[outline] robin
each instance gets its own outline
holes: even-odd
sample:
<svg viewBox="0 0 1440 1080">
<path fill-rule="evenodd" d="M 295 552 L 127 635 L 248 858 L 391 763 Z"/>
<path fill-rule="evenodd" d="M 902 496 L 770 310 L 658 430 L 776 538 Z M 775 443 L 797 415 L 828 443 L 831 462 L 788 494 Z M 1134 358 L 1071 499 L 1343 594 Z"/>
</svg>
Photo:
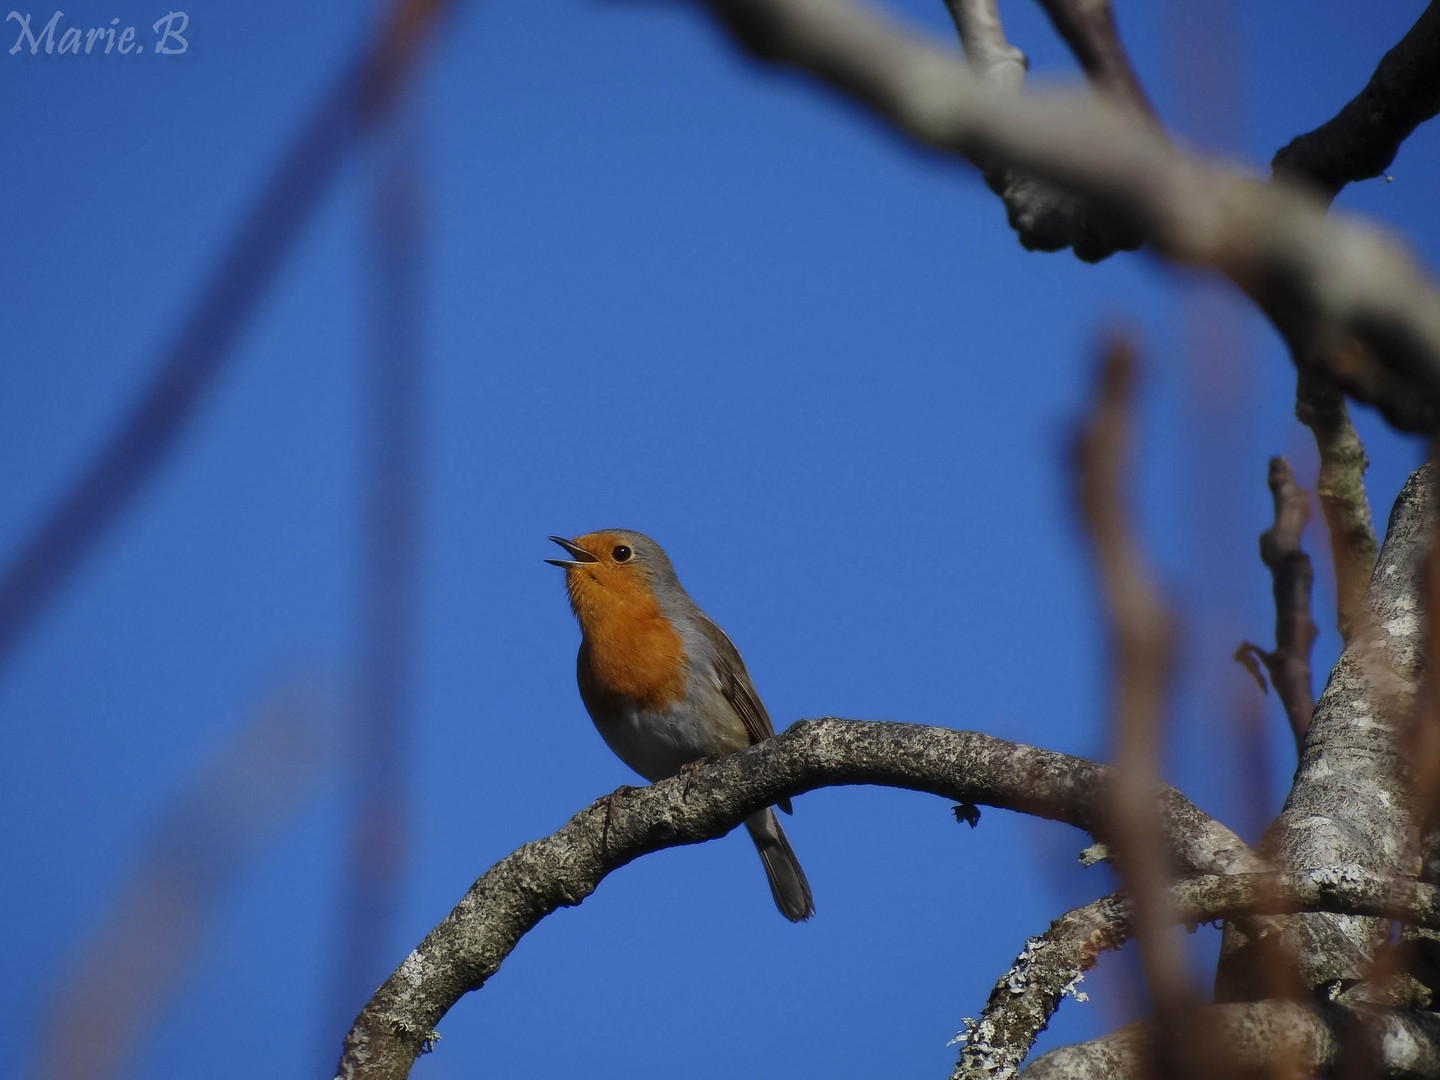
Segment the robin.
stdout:
<svg viewBox="0 0 1440 1080">
<path fill-rule="evenodd" d="M 649 537 L 629 530 L 609 529 L 567 539 L 549 536 L 573 558 L 544 560 L 565 570 L 569 601 L 583 634 L 576 663 L 579 693 L 596 727 L 614 754 L 651 783 L 676 774 L 689 765 L 733 753 L 773 736 L 773 727 L 734 645 L 684 591 L 665 552 Z M 771 807 L 747 817 L 745 824 L 761 858 L 776 906 L 787 919 L 801 922 L 814 912 L 809 885 Z M 778 804 L 787 814 L 792 811 L 787 798 Z"/>
</svg>

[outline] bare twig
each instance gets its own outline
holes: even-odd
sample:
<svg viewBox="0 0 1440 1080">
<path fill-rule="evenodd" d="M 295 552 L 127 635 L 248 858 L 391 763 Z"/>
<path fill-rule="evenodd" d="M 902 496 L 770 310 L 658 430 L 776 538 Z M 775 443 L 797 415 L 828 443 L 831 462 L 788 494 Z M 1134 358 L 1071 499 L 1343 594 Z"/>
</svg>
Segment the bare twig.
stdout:
<svg viewBox="0 0 1440 1080">
<path fill-rule="evenodd" d="M 1405 37 L 1383 59 L 1365 89 L 1336 116 L 1316 130 L 1296 138 L 1276 154 L 1272 166 L 1276 173 L 1308 183 L 1328 201 L 1345 183 L 1381 175 L 1413 128 L 1440 109 L 1440 31 L 1434 2 Z M 1098 213 L 1092 206 L 1031 178 L 1022 183 L 1019 174 L 1000 165 L 987 172 L 987 181 L 1006 203 L 1012 225 L 1025 248 L 1052 251 L 1074 246 L 1077 256 L 1092 262 L 1137 245 L 1137 235 Z M 1040 0 L 1093 83 L 1133 103 L 1147 114 L 1152 111 L 1117 36 L 1107 0 Z M 992 0 L 946 0 L 953 13 L 960 5 L 993 7 Z M 997 183 L 996 179 L 1009 175 L 1011 184 Z"/>
<path fill-rule="evenodd" d="M 1315 130 L 1296 138 L 1273 157 L 1273 174 L 1310 185 L 1328 204 L 1345 184 L 1381 175 L 1414 128 L 1440 110 L 1440 3 L 1432 2 L 1401 41 L 1384 56 L 1365 88 L 1334 117 Z M 1286 333 L 1298 371 L 1296 416 L 1313 431 L 1321 467 L 1316 489 L 1329 530 L 1336 579 L 1339 629 L 1348 643 L 1377 549 L 1363 478 L 1367 458 L 1332 375 L 1347 371 L 1363 382 L 1364 358 L 1356 355 L 1363 347 L 1352 339 L 1324 332 L 1320 327 L 1301 325 Z M 1404 393 L 1403 386 L 1384 391 L 1392 397 Z"/>
<path fill-rule="evenodd" d="M 1440 292 L 1397 243 L 1368 226 L 1325 215 L 1323 206 L 1284 185 L 1257 183 L 1193 156 L 1182 155 L 1132 109 L 1073 94 L 997 94 L 952 58 L 896 27 L 890 20 L 840 0 L 707 0 L 743 43 L 760 55 L 801 67 L 864 104 L 922 142 L 946 151 L 1009 163 L 1087 197 L 1141 232 L 1158 253 L 1171 261 L 1212 268 L 1236 282 L 1286 334 L 1317 321 L 1360 339 L 1369 351 L 1360 374 L 1336 372 L 1345 387 L 1377 405 L 1400 427 L 1426 426 L 1440 413 Z"/>
<path fill-rule="evenodd" d="M 1382 59 L 1365 87 L 1331 119 L 1312 131 L 1297 137 L 1275 154 L 1271 165 L 1276 175 L 1284 175 L 1310 182 L 1328 201 L 1347 183 L 1378 177 L 1391 164 L 1401 144 L 1419 124 L 1440 112 L 1440 3 L 1432 1 L 1404 37 Z"/>
<path fill-rule="evenodd" d="M 1020 92 L 1028 66 L 1025 54 L 1006 39 L 995 0 L 946 0 L 946 5 L 954 23 L 968 65 L 983 79 L 998 89 L 1011 92 Z"/>
<path fill-rule="evenodd" d="M 1414 127 L 1440 111 L 1440 3 L 1431 2 L 1403 39 L 1383 57 L 1366 86 L 1336 116 L 1311 132 L 1299 136 L 1277 152 L 1272 161 L 1272 174 L 1309 185 L 1328 204 L 1345 184 L 1382 175 Z M 1358 341 L 1302 325 L 1285 332 L 1298 370 L 1297 417 L 1312 430 L 1321 459 L 1317 491 L 1328 527 L 1337 588 L 1338 622 L 1343 637 L 1349 642 L 1353 620 L 1359 615 L 1377 546 L 1364 486 L 1365 454 L 1335 382 L 1334 373 L 1353 373 L 1347 387 L 1376 378 L 1362 374 L 1366 366 Z M 1403 381 L 1381 393 L 1394 398 L 1404 394 Z"/>
<path fill-rule="evenodd" d="M 1240 647 L 1265 665 L 1280 697 L 1297 744 L 1302 747 L 1314 708 L 1310 663 L 1311 650 L 1317 632 L 1310 606 L 1313 572 L 1309 557 L 1301 546 L 1304 526 L 1309 515 L 1309 499 L 1297 485 L 1288 463 L 1281 457 L 1272 457 L 1269 464 L 1268 481 L 1274 504 L 1274 523 L 1260 535 L 1260 557 L 1271 573 L 1275 613 L 1275 650 L 1267 651 L 1247 642 Z"/>
<path fill-rule="evenodd" d="M 1117 748 L 1117 770 L 1110 805 L 1109 843 L 1131 894 L 1144 972 L 1158 1024 L 1167 1034 L 1162 1051 L 1164 1076 L 1198 1076 L 1197 1047 L 1193 1043 L 1187 1020 L 1194 1000 L 1181 955 L 1165 932 L 1174 921 L 1167 891 L 1170 861 L 1152 815 L 1147 812 L 1158 789 L 1161 730 L 1173 648 L 1173 625 L 1128 518 L 1126 499 L 1132 423 L 1131 413 L 1136 362 L 1131 346 L 1116 341 L 1104 350 L 1091 413 L 1074 442 L 1080 509 L 1101 582 L 1113 670 L 1113 709 Z"/>
<path fill-rule="evenodd" d="M 1002 162 L 972 156 L 972 163 L 982 172 L 987 184 L 1001 199 L 1006 208 L 1008 221 L 1027 250 L 1059 251 L 1071 246 L 1078 258 L 1095 262 L 1119 250 L 1134 250 L 1140 242 L 1133 230 L 1124 230 L 1114 218 L 1101 213 L 1094 204 Z M 1017 93 L 1021 90 L 1028 65 L 1023 53 L 1006 39 L 994 0 L 946 0 L 970 70 L 1000 92 Z"/>
<path fill-rule="evenodd" d="M 1318 365 L 1304 357 L 1297 359 L 1298 375 L 1296 398 L 1296 417 L 1312 431 L 1320 459 L 1315 491 L 1326 522 L 1336 583 L 1337 624 L 1347 644 L 1363 608 L 1365 590 L 1373 570 L 1378 547 L 1363 477 L 1368 463 L 1364 448 L 1350 420 L 1344 397 L 1331 379 L 1320 372 Z"/>
<path fill-rule="evenodd" d="M 488 870 L 370 1000 L 347 1037 L 338 1072 L 341 1077 L 387 1080 L 406 1076 L 414 1057 L 429 1045 L 441 1016 L 465 993 L 484 984 L 527 930 L 556 908 L 580 903 L 608 873 L 651 851 L 723 836 L 753 810 L 822 786 L 857 783 L 890 785 L 931 792 L 951 801 L 1013 809 L 1100 832 L 1104 800 L 1115 771 L 1103 765 L 970 732 L 910 725 L 825 719 L 799 722 L 777 737 L 679 779 L 663 781 L 637 792 L 611 820 L 602 845 L 607 814 L 586 809 L 549 837 L 525 845 Z M 1171 789 L 1161 789 L 1149 814 L 1160 825 L 1174 862 L 1193 871 L 1222 874 L 1259 865 L 1246 845 Z"/>
<path fill-rule="evenodd" d="M 1121 43 L 1109 0 L 1039 0 L 1057 31 L 1069 47 L 1093 85 L 1136 107 L 1143 115 L 1153 118 L 1154 111 Z"/>
</svg>

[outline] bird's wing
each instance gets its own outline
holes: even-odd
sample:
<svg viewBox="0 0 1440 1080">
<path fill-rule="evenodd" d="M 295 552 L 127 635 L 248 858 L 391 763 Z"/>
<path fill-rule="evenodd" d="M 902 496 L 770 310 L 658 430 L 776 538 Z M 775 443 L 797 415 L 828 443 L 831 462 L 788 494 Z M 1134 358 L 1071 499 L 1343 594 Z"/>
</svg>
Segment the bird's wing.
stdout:
<svg viewBox="0 0 1440 1080">
<path fill-rule="evenodd" d="M 771 721 L 753 686 L 738 651 L 725 633 L 705 616 L 697 612 L 697 623 L 713 648 L 714 674 L 722 694 L 742 720 L 752 745 L 772 737 L 774 733 Z M 787 814 L 792 813 L 791 800 L 787 797 L 777 800 L 775 805 Z"/>
<path fill-rule="evenodd" d="M 725 633 L 706 617 L 700 617 L 698 621 L 700 628 L 714 649 L 714 671 L 721 692 L 743 722 L 752 745 L 770 738 L 774 734 L 771 721 L 752 684 L 738 651 Z"/>
</svg>

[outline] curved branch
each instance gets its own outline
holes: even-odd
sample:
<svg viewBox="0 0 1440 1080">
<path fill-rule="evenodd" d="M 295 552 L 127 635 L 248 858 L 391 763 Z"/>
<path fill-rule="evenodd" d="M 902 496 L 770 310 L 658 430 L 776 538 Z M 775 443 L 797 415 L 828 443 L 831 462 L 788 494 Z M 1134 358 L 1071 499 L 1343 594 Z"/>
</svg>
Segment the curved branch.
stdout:
<svg viewBox="0 0 1440 1080">
<path fill-rule="evenodd" d="M 434 1027 L 460 996 L 485 984 L 524 934 L 556 908 L 580 903 L 608 873 L 651 851 L 723 836 L 756 809 L 819 787 L 850 784 L 878 784 L 928 792 L 956 801 L 1014 810 L 1064 822 L 1094 833 L 1099 828 L 1113 771 L 1105 765 L 976 733 L 913 725 L 828 719 L 798 722 L 781 735 L 681 778 L 669 779 L 621 798 L 612 817 L 594 807 L 580 812 L 554 834 L 521 847 L 489 869 L 378 990 L 347 1034 L 337 1075 L 346 1079 L 393 1080 L 407 1076 L 414 1058 L 435 1038 Z M 1260 868 L 1259 860 L 1240 839 L 1168 787 L 1159 794 L 1158 818 L 1177 863 L 1191 872 L 1220 874 Z"/>
<path fill-rule="evenodd" d="M 1076 988 L 1084 974 L 1094 966 L 1101 952 L 1118 950 L 1131 936 L 1130 907 L 1121 893 L 1114 893 L 1068 912 L 1055 920 L 1043 934 L 1028 939 L 1013 965 L 997 981 L 978 1020 L 965 1019 L 959 1041 L 963 1046 L 950 1080 L 1003 1080 L 1015 1074 L 1041 1031 L 1045 1029 L 1067 993 L 1083 1000 Z"/>
<path fill-rule="evenodd" d="M 1130 940 L 1135 930 L 1132 905 L 1121 891 L 1072 910 L 1053 922 L 1045 933 L 1027 940 L 1015 963 L 996 983 L 979 1019 L 967 1020 L 960 1040 L 964 1045 L 951 1080 L 995 1080 L 1013 1075 L 1067 994 L 1074 994 L 1082 976 L 1094 966 L 1102 952 L 1117 950 Z M 1192 926 L 1224 919 L 1312 912 L 1375 916 L 1397 920 L 1414 927 L 1440 929 L 1440 890 L 1408 879 L 1383 877 L 1353 866 L 1319 868 L 1298 873 L 1267 873 L 1199 876 L 1178 880 L 1170 890 L 1169 905 L 1179 923 Z"/>
</svg>

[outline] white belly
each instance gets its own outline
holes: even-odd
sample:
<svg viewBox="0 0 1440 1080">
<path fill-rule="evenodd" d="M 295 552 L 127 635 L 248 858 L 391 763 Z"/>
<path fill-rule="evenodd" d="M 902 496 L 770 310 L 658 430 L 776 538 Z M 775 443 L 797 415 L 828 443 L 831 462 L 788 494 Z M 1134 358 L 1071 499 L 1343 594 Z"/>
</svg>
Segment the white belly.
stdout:
<svg viewBox="0 0 1440 1080">
<path fill-rule="evenodd" d="M 679 703 L 661 711 L 641 711 L 629 706 L 603 719 L 592 717 L 598 730 L 612 751 L 627 765 L 647 780 L 654 781 L 674 775 L 686 764 L 728 752 L 726 748 L 718 746 L 692 707 Z"/>
</svg>

